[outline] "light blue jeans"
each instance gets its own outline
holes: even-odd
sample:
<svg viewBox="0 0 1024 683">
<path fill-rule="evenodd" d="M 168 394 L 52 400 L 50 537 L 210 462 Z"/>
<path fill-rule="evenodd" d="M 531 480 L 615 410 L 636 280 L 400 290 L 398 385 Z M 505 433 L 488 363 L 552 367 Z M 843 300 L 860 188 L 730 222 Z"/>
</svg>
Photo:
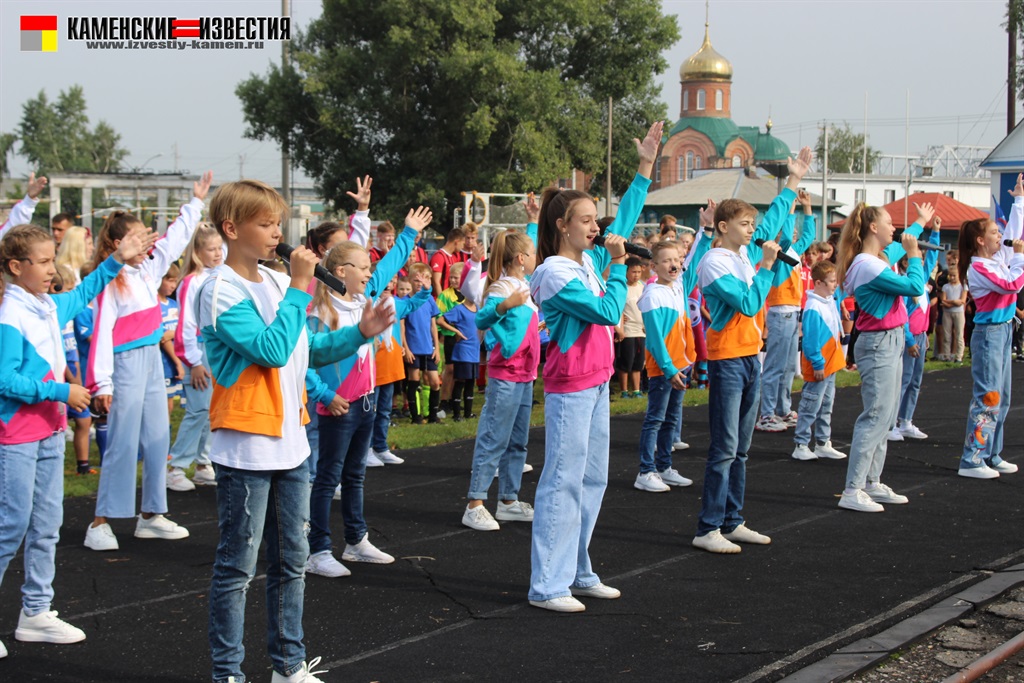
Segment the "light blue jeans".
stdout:
<svg viewBox="0 0 1024 683">
<path fill-rule="evenodd" d="M 108 443 L 101 470 L 95 516 L 114 518 L 130 518 L 136 515 L 137 464 L 141 455 L 143 466 L 141 512 L 163 514 L 167 512 L 166 479 L 170 435 L 166 393 L 159 347 L 154 344 L 114 354 L 113 384 L 114 394 L 108 419 Z"/>
<path fill-rule="evenodd" d="M 309 472 L 309 482 L 311 487 L 315 480 L 317 470 L 319 455 L 319 415 L 316 411 L 317 402 L 311 399 L 307 403 L 306 407 L 310 420 L 305 426 L 306 435 L 310 450 L 310 455 L 307 460 L 307 464 Z"/>
<path fill-rule="evenodd" d="M 973 382 L 972 399 L 969 409 L 964 449 L 960 464 L 960 468 L 975 468 L 985 464 L 992 466 L 1002 462 L 1003 434 L 1011 397 L 1012 360 L 1011 355 L 1012 323 L 976 325 L 971 338 L 971 367 Z"/>
<path fill-rule="evenodd" d="M 758 412 L 761 366 L 757 356 L 708 361 L 710 443 L 705 472 L 701 510 L 699 514 L 697 536 L 703 536 L 717 529 L 729 534 L 744 522 L 742 515 L 745 493 L 746 463 Z"/>
<path fill-rule="evenodd" d="M 523 466 L 527 456 L 527 446 L 533 398 L 533 382 L 513 382 L 489 377 L 485 393 L 485 402 L 481 411 L 474 451 L 470 486 L 468 496 L 469 500 L 486 500 L 489 488 L 497 470 L 499 485 L 499 501 L 516 501 L 521 484 Z"/>
<path fill-rule="evenodd" d="M 300 670 L 306 658 L 302 628 L 305 564 L 309 551 L 306 535 L 309 522 L 309 488 L 307 466 L 305 462 L 295 469 L 276 471 L 252 471 L 220 466 L 216 468 L 219 536 L 210 591 L 209 639 L 213 664 L 213 681 L 223 683 L 232 675 L 237 683 L 245 680 L 241 668 L 244 657 L 243 637 L 247 591 L 256 571 L 261 539 L 266 547 L 266 590 L 268 651 L 275 671 L 288 676 Z"/>
<path fill-rule="evenodd" d="M 55 575 L 55 556 L 63 514 L 63 469 L 65 445 L 65 434 L 60 432 L 40 441 L 13 445 L 0 445 L 0 585 L 7 568 L 24 540 L 24 558 L 23 609 L 27 615 L 34 616 L 49 609 L 54 595 L 52 583 Z"/>
<path fill-rule="evenodd" d="M 855 344 L 855 360 L 861 376 L 861 391 L 863 410 L 855 423 L 849 457 L 846 487 L 850 489 L 864 489 L 867 483 L 878 483 L 884 466 L 887 450 L 887 435 L 895 425 L 901 390 L 903 355 L 905 343 L 903 326 L 889 330 L 860 333 Z"/>
<path fill-rule="evenodd" d="M 607 484 L 609 449 L 609 386 L 606 382 L 595 387 L 571 393 L 545 393 L 545 462 L 536 493 L 532 540 L 530 600 L 541 601 L 571 595 L 570 586 L 589 587 L 601 582 L 593 570 L 588 550 Z"/>
<path fill-rule="evenodd" d="M 212 379 L 210 379 L 206 390 L 194 389 L 191 383 L 191 368 L 186 366 L 182 382 L 186 400 L 185 413 L 178 430 L 175 441 L 170 450 L 170 467 L 185 469 L 194 462 L 199 465 L 210 465 L 209 452 L 209 438 L 210 430 L 209 409 L 212 392 Z"/>
<path fill-rule="evenodd" d="M 798 336 L 798 311 L 786 313 L 779 311 L 779 307 L 770 307 L 766 315 L 766 324 L 768 333 L 761 384 L 760 416 L 783 415 L 790 413 L 792 406 L 792 386 L 795 374 L 799 343 Z"/>
<path fill-rule="evenodd" d="M 639 449 L 640 474 L 657 471 L 662 472 L 672 467 L 672 448 L 680 432 L 678 423 L 682 414 L 682 405 L 686 390 L 674 389 L 669 379 L 662 375 L 649 378 L 648 406 L 642 426 Z"/>
<path fill-rule="evenodd" d="M 911 421 L 914 415 L 920 393 L 923 377 L 926 352 L 929 347 L 929 343 L 927 331 L 914 336 L 919 352 L 917 359 L 909 355 L 909 349 L 905 349 L 903 359 L 903 367 L 901 389 L 901 398 L 898 416 L 900 420 Z"/>
<path fill-rule="evenodd" d="M 836 375 L 832 374 L 819 382 L 813 381 L 804 383 L 802 389 L 798 412 L 798 419 L 794 436 L 794 440 L 797 445 L 807 445 L 811 443 L 812 427 L 817 443 L 824 443 L 829 441 L 831 436 L 831 428 L 830 424 L 834 400 Z"/>
</svg>

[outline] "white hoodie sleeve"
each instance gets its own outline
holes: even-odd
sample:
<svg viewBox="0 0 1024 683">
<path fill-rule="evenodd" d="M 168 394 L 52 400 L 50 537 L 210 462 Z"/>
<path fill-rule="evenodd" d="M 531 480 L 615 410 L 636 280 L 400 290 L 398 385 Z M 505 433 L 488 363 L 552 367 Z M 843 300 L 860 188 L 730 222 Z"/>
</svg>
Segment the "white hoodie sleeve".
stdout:
<svg viewBox="0 0 1024 683">
<path fill-rule="evenodd" d="M 350 222 L 350 229 L 348 240 L 356 243 L 365 248 L 367 248 L 371 224 L 368 215 L 368 211 L 357 211 L 352 216 Z"/>
<path fill-rule="evenodd" d="M 95 317 L 93 334 L 87 371 L 87 386 L 94 396 L 112 395 L 112 377 L 114 361 L 113 340 L 113 328 L 119 314 L 119 304 L 114 291 L 115 283 L 109 283 L 94 304 Z"/>
<path fill-rule="evenodd" d="M 161 280 L 172 262 L 176 261 L 181 256 L 191 239 L 200 220 L 202 211 L 205 205 L 202 199 L 194 197 L 189 203 L 182 206 L 178 217 L 169 225 L 165 234 L 157 241 L 149 258 L 145 259 L 139 268 L 157 282 Z"/>
<path fill-rule="evenodd" d="M 198 340 L 198 324 L 195 312 L 196 295 L 206 277 L 196 275 L 186 289 L 185 298 L 180 307 L 179 324 L 182 329 L 182 344 L 185 356 L 184 360 L 190 368 L 201 364 L 203 353 Z"/>
<path fill-rule="evenodd" d="M 33 199 L 26 195 L 23 199 L 16 204 L 12 208 L 7 221 L 0 225 L 0 238 L 10 228 L 16 226 L 26 224 L 30 222 L 36 207 L 38 203 L 38 199 Z"/>
</svg>

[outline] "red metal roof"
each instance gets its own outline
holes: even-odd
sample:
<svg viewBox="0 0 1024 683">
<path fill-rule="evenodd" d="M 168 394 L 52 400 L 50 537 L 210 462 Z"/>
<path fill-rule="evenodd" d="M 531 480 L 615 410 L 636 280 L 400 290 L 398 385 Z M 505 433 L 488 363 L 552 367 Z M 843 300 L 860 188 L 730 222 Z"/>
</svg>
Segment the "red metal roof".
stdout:
<svg viewBox="0 0 1024 683">
<path fill-rule="evenodd" d="M 881 207 L 890 214 L 894 227 L 901 229 L 907 227 L 907 223 L 913 223 L 918 215 L 913 203 L 921 204 L 927 202 L 932 203 L 935 208 L 936 214 L 941 220 L 943 230 L 959 231 L 960 226 L 966 221 L 981 218 L 989 218 L 987 214 L 941 193 L 915 193 L 910 195 L 910 204 L 906 209 L 907 222 L 904 221 L 904 207 L 908 198 L 902 198 Z M 840 228 L 845 221 L 838 221 L 829 225 L 830 228 Z"/>
</svg>

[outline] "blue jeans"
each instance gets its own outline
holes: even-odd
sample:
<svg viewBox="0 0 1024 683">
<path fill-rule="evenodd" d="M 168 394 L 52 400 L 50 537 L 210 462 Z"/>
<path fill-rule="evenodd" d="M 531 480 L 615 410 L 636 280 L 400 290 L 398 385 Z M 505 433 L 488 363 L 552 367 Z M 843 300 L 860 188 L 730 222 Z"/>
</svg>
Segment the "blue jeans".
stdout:
<svg viewBox="0 0 1024 683">
<path fill-rule="evenodd" d="M 49 610 L 54 595 L 52 583 L 55 575 L 55 553 L 63 517 L 63 469 L 65 445 L 65 432 L 59 432 L 40 441 L 11 445 L 0 445 L 0 585 L 8 566 L 24 540 L 24 558 L 23 609 L 30 617 Z"/>
<path fill-rule="evenodd" d="M 204 391 L 192 387 L 191 380 L 191 368 L 186 366 L 182 382 L 186 401 L 185 414 L 179 427 L 175 441 L 170 450 L 169 467 L 186 468 L 194 462 L 200 465 L 209 465 L 209 437 L 210 431 L 209 408 L 212 391 L 212 378 Z"/>
<path fill-rule="evenodd" d="M 816 443 L 825 443 L 830 441 L 831 433 L 830 425 L 835 393 L 835 382 L 836 374 L 831 374 L 822 381 L 805 382 L 802 387 L 798 413 L 798 419 L 794 436 L 794 443 L 806 445 L 811 444 L 812 426 Z"/>
<path fill-rule="evenodd" d="M 662 472 L 672 467 L 672 447 L 679 434 L 679 423 L 682 413 L 681 409 L 686 390 L 673 389 L 670 379 L 662 375 L 649 378 L 648 407 L 643 423 L 639 448 L 640 474 L 656 471 Z"/>
<path fill-rule="evenodd" d="M 389 447 L 387 442 L 393 405 L 394 391 L 398 383 L 390 383 L 376 387 L 375 396 L 376 414 L 374 419 L 371 442 L 372 448 L 378 452 L 388 451 Z"/>
<path fill-rule="evenodd" d="M 310 450 L 310 455 L 307 460 L 309 472 L 309 482 L 311 486 L 315 479 L 319 455 L 319 415 L 316 411 L 317 401 L 310 399 L 307 403 L 306 407 L 310 420 L 305 426 L 306 435 Z"/>
<path fill-rule="evenodd" d="M 755 356 L 708 361 L 710 444 L 705 472 L 702 502 L 698 523 L 697 536 L 703 536 L 717 529 L 729 534 L 743 522 L 742 511 L 745 493 L 746 463 L 758 412 L 761 370 L 759 359 Z"/>
<path fill-rule="evenodd" d="M 490 378 L 485 389 L 485 402 L 481 411 L 473 458 L 471 480 L 468 495 L 469 500 L 485 500 L 496 470 L 499 478 L 499 501 L 517 501 L 526 456 L 533 397 L 533 382 L 515 382 Z"/>
<path fill-rule="evenodd" d="M 319 415 L 320 432 L 318 468 L 310 497 L 310 523 L 309 542 L 311 554 L 332 550 L 330 526 L 330 511 L 335 489 L 340 482 L 342 489 L 341 508 L 344 524 L 344 537 L 348 544 L 355 545 L 367 534 L 367 527 L 363 512 L 363 490 L 367 457 L 373 426 L 373 393 L 352 401 L 348 413 L 340 417 Z"/>
<path fill-rule="evenodd" d="M 923 377 L 926 351 L 929 347 L 927 331 L 915 335 L 914 339 L 919 351 L 917 358 L 912 357 L 909 353 L 909 349 L 905 349 L 903 359 L 903 366 L 901 390 L 901 398 L 898 415 L 899 420 L 911 421 L 915 412 L 920 392 Z"/>
<path fill-rule="evenodd" d="M 108 419 L 108 442 L 101 469 L 96 506 L 96 517 L 129 518 L 136 516 L 137 465 L 141 455 L 143 466 L 141 512 L 163 514 L 167 512 L 166 480 L 170 433 L 162 360 L 158 346 L 154 344 L 114 354 L 113 385 L 115 390 Z"/>
<path fill-rule="evenodd" d="M 960 468 L 975 468 L 985 464 L 992 466 L 1002 462 L 1003 432 L 1011 397 L 1011 359 L 1012 323 L 991 325 L 976 325 L 972 334 L 970 347 L 972 359 L 973 396 L 969 409 L 964 449 L 960 464 Z"/>
<path fill-rule="evenodd" d="M 798 311 L 782 312 L 779 306 L 768 308 L 766 315 L 766 326 L 768 331 L 763 370 L 761 394 L 760 415 L 765 416 L 779 415 L 783 416 L 791 412 L 792 402 L 791 395 L 799 343 L 798 338 Z"/>
<path fill-rule="evenodd" d="M 219 539 L 211 583 L 209 637 L 213 667 L 213 681 L 220 683 L 233 675 L 236 681 L 245 681 L 241 668 L 244 657 L 243 642 L 246 595 L 250 583 L 255 575 L 261 538 L 266 546 L 266 588 L 268 652 L 275 671 L 287 676 L 299 671 L 306 658 L 302 627 L 305 563 L 309 553 L 306 535 L 309 505 L 308 471 L 305 462 L 294 469 L 279 471 L 250 471 L 221 466 L 216 467 Z"/>
<path fill-rule="evenodd" d="M 570 586 L 589 587 L 601 582 L 593 570 L 588 550 L 607 483 L 609 450 L 609 388 L 606 382 L 595 387 L 571 393 L 545 393 L 545 462 L 536 492 L 532 539 L 530 600 L 540 601 L 571 595 Z"/>
<path fill-rule="evenodd" d="M 902 364 L 905 342 L 903 326 L 889 330 L 860 333 L 855 344 L 855 360 L 862 379 L 861 390 L 863 410 L 857 419 L 854 428 L 849 456 L 846 489 L 864 489 L 867 483 L 878 483 L 884 466 L 887 450 L 887 435 L 895 425 L 901 390 Z"/>
</svg>

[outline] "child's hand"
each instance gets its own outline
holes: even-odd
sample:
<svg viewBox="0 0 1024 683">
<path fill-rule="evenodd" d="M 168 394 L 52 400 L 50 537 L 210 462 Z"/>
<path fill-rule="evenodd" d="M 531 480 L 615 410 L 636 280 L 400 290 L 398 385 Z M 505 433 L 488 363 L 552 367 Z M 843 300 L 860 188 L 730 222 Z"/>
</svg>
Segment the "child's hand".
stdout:
<svg viewBox="0 0 1024 683">
<path fill-rule="evenodd" d="M 92 403 L 94 408 L 94 412 L 100 415 L 107 415 L 110 411 L 112 400 L 112 395 L 103 395 L 97 396 L 92 399 Z"/>
<path fill-rule="evenodd" d="M 901 243 L 907 254 L 907 258 L 922 258 L 920 247 L 918 245 L 918 238 L 908 232 L 904 232 L 901 239 Z"/>
<path fill-rule="evenodd" d="M 211 185 L 213 176 L 212 171 L 208 171 L 203 174 L 199 181 L 196 181 L 193 186 L 194 196 L 201 200 L 204 200 L 208 193 Z"/>
<path fill-rule="evenodd" d="M 337 417 L 345 415 L 349 411 L 350 403 L 342 397 L 335 395 L 331 402 L 327 407 L 331 415 Z"/>
<path fill-rule="evenodd" d="M 1009 191 L 1012 196 L 1024 196 L 1024 174 L 1019 174 L 1015 185 L 1014 189 Z M 31 175 L 30 178 L 31 181 Z"/>
<path fill-rule="evenodd" d="M 916 343 L 915 345 L 910 346 L 907 350 L 910 356 L 917 359 L 920 355 L 920 351 L 919 347 Z"/>
<path fill-rule="evenodd" d="M 923 226 L 928 224 L 932 219 L 935 213 L 934 207 L 931 203 L 925 202 L 921 204 L 914 203 L 915 208 L 917 209 L 918 217 L 917 222 Z"/>
<path fill-rule="evenodd" d="M 814 370 L 813 373 L 814 380 L 819 382 L 824 380 L 824 370 Z"/>
<path fill-rule="evenodd" d="M 796 160 L 791 158 L 787 159 L 787 164 L 789 175 L 789 183 L 792 184 L 798 183 L 806 174 L 810 170 L 810 165 L 813 159 L 813 154 L 810 148 L 805 146 L 800 151 Z"/>
<path fill-rule="evenodd" d="M 411 351 L 407 348 L 403 348 L 403 357 L 406 363 L 411 365 L 415 360 L 414 356 Z"/>
<path fill-rule="evenodd" d="M 607 234 L 605 240 L 604 247 L 609 253 L 612 259 L 612 260 L 624 258 L 626 253 L 625 250 L 625 238 L 619 235 L 611 234 Z"/>
<path fill-rule="evenodd" d="M 29 198 L 35 200 L 41 193 L 48 183 L 48 179 L 44 176 L 36 177 L 33 171 L 29 176 L 27 188 L 27 194 Z"/>
<path fill-rule="evenodd" d="M 289 256 L 291 275 L 290 287 L 303 291 L 307 291 L 312 280 L 315 268 L 319 261 L 315 253 L 302 245 L 297 245 Z"/>
<path fill-rule="evenodd" d="M 158 233 L 140 224 L 138 224 L 121 239 L 117 250 L 114 254 L 114 259 L 123 264 L 150 250 L 159 238 Z"/>
<path fill-rule="evenodd" d="M 538 223 L 540 212 L 540 206 L 536 199 L 535 194 L 531 192 L 532 193 L 528 193 L 526 201 L 524 203 L 527 216 L 527 223 Z"/>
<path fill-rule="evenodd" d="M 801 205 L 806 215 L 811 215 L 811 196 L 807 192 L 802 189 L 801 188 L 798 192 L 797 202 Z"/>
<path fill-rule="evenodd" d="M 211 375 L 204 365 L 200 364 L 191 368 L 191 384 L 193 388 L 202 391 L 206 390 L 211 379 Z"/>
<path fill-rule="evenodd" d="M 775 242 L 770 240 L 764 242 L 761 247 L 762 251 L 761 268 L 771 269 L 777 259 L 778 254 L 782 248 Z"/>
<path fill-rule="evenodd" d="M 936 231 L 940 230 L 942 223 L 941 219 L 938 215 L 934 215 L 932 222 L 932 229 Z"/>
<path fill-rule="evenodd" d="M 468 339 L 461 331 L 457 330 L 455 330 L 455 334 L 457 341 L 465 341 Z"/>
<path fill-rule="evenodd" d="M 684 390 L 687 388 L 684 373 L 681 371 L 675 375 L 671 378 L 670 383 L 673 389 L 680 390 Z"/>
<path fill-rule="evenodd" d="M 435 365 L 440 363 L 440 354 L 438 348 L 435 346 L 431 355 L 431 357 Z"/>
<path fill-rule="evenodd" d="M 386 331 L 394 322 L 394 316 L 391 308 L 385 305 L 385 302 L 379 301 L 375 306 L 371 300 L 367 300 L 359 326 L 360 333 L 366 338 L 371 338 Z"/>
<path fill-rule="evenodd" d="M 482 263 L 485 259 L 486 255 L 485 249 L 483 243 L 478 242 L 472 246 L 472 253 L 471 260 L 478 263 Z"/>
<path fill-rule="evenodd" d="M 175 362 L 175 372 L 174 379 L 182 380 L 184 376 L 184 369 L 182 364 L 179 360 L 175 359 L 174 364 Z"/>
<path fill-rule="evenodd" d="M 714 215 L 716 208 L 716 204 L 713 199 L 709 198 L 707 204 L 707 206 L 699 211 L 699 221 L 702 228 L 714 227 Z"/>
<path fill-rule="evenodd" d="M 518 289 L 510 295 L 498 305 L 499 312 L 503 313 L 522 305 L 526 304 L 530 297 L 529 293 L 523 290 Z"/>
<path fill-rule="evenodd" d="M 649 129 L 643 141 L 633 138 L 641 161 L 651 164 L 655 163 L 658 157 L 658 151 L 661 144 L 664 121 L 656 121 Z"/>
<path fill-rule="evenodd" d="M 69 387 L 69 395 L 67 403 L 73 409 L 80 412 L 86 410 L 89 406 L 91 396 L 88 390 L 83 386 L 76 384 L 71 384 Z"/>
<path fill-rule="evenodd" d="M 356 177 L 356 192 L 347 191 L 346 194 L 351 197 L 357 202 L 357 211 L 366 211 L 369 207 L 371 196 L 372 179 L 368 174 L 361 180 Z"/>
<path fill-rule="evenodd" d="M 1013 241 L 1013 244 L 1012 248 L 1014 253 L 1019 254 L 1024 254 L 1024 240 L 1018 239 Z"/>
<path fill-rule="evenodd" d="M 420 232 L 429 225 L 432 220 L 432 213 L 428 207 L 420 206 L 414 210 L 410 210 L 405 219 L 405 225 L 412 228 L 418 232 Z"/>
</svg>

